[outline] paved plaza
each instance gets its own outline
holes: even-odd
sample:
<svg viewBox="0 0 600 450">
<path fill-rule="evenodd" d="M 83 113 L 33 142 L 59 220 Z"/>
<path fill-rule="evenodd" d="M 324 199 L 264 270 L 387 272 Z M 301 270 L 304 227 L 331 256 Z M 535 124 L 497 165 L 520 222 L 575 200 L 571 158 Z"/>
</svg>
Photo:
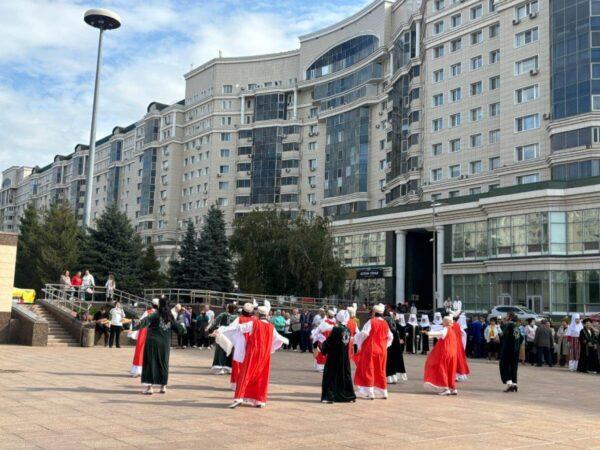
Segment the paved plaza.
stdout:
<svg viewBox="0 0 600 450">
<path fill-rule="evenodd" d="M 213 352 L 187 349 L 172 351 L 169 389 L 167 395 L 141 396 L 139 379 L 133 380 L 128 375 L 133 349 L 75 348 L 41 348 L 2 346 L 0 352 L 0 448 L 40 447 L 49 448 L 125 447 L 130 448 L 329 448 L 522 448 L 541 447 L 564 448 L 600 448 L 600 376 L 569 373 L 563 369 L 523 367 L 520 372 L 520 393 L 503 394 L 496 364 L 485 361 L 471 362 L 472 378 L 461 385 L 459 397 L 439 397 L 424 388 L 421 381 L 424 357 L 406 356 L 409 382 L 391 387 L 389 400 L 359 401 L 355 404 L 325 405 L 319 403 L 320 375 L 311 371 L 311 355 L 279 352 L 274 356 L 269 403 L 266 409 L 244 408 L 230 410 L 225 408 L 232 398 L 227 377 L 208 374 Z"/>
</svg>

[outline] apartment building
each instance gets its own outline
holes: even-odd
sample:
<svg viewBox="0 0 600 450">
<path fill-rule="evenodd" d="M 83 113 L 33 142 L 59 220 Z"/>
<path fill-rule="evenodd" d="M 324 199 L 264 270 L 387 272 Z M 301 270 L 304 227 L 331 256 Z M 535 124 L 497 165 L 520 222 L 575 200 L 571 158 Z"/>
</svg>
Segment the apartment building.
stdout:
<svg viewBox="0 0 600 450">
<path fill-rule="evenodd" d="M 349 270 L 346 295 L 362 301 L 412 302 L 429 309 L 447 296 L 462 298 L 468 310 L 481 310 L 500 303 L 524 304 L 539 311 L 558 313 L 596 309 L 600 303 L 600 227 L 598 193 L 600 126 L 600 55 L 599 1 L 595 0 L 395 0 L 376 0 L 345 20 L 299 38 L 299 48 L 285 53 L 241 57 L 215 58 L 185 74 L 185 100 L 169 105 L 152 103 L 138 123 L 118 128 L 97 143 L 92 219 L 113 202 L 130 217 L 145 242 L 153 242 L 163 262 L 172 256 L 186 220 L 200 226 L 209 205 L 218 204 L 230 225 L 236 217 L 254 209 L 277 205 L 292 217 L 301 210 L 332 217 L 338 253 Z M 62 196 L 73 202 L 80 221 L 85 187 L 86 146 L 78 145 L 73 153 L 43 168 L 11 168 L 4 171 L 0 202 L 0 224 L 3 230 L 14 230 L 25 205 L 31 200 L 41 207 Z"/>
</svg>

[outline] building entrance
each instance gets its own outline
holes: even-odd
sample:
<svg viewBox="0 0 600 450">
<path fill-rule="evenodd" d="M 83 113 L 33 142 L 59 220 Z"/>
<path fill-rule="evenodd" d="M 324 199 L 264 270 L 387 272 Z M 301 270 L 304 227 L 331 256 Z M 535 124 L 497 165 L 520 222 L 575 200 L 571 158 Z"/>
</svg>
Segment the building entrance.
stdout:
<svg viewBox="0 0 600 450">
<path fill-rule="evenodd" d="M 410 302 L 416 299 L 415 304 L 418 310 L 433 310 L 433 295 L 434 290 L 433 283 L 434 277 L 433 273 L 434 267 L 433 244 L 432 240 L 433 236 L 432 232 L 425 230 L 419 229 L 408 231 L 406 235 L 406 250 L 405 295 L 406 300 Z"/>
</svg>

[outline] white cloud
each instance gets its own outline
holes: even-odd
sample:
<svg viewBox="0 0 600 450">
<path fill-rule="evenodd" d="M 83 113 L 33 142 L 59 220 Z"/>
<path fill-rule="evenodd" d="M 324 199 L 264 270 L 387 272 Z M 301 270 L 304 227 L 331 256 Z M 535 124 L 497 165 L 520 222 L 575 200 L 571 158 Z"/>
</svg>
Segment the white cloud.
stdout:
<svg viewBox="0 0 600 450">
<path fill-rule="evenodd" d="M 97 138 L 107 135 L 115 125 L 127 125 L 141 118 L 151 100 L 167 103 L 185 98 L 183 74 L 190 70 L 190 64 L 197 66 L 218 55 L 220 49 L 225 56 L 257 54 L 290 50 L 298 47 L 297 36 L 328 25 L 345 17 L 364 5 L 364 0 L 345 0 L 324 4 L 285 0 L 276 4 L 228 0 L 161 0 L 109 0 L 93 3 L 77 0 L 21 0 L 0 3 L 0 24 L 4 36 L 11 36 L 0 45 L 0 132 L 0 168 L 16 165 L 45 165 L 57 154 L 68 154 L 78 142 L 88 142 L 97 34 L 81 20 L 85 9 L 99 6 L 117 10 L 123 19 L 123 28 L 108 32 L 105 37 Z"/>
</svg>

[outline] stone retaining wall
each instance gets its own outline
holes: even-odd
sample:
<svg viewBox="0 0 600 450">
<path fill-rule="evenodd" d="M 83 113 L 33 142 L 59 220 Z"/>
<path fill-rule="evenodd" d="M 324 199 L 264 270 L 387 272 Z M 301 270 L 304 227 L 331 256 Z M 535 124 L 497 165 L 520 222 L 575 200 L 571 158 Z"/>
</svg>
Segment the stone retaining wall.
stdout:
<svg viewBox="0 0 600 450">
<path fill-rule="evenodd" d="M 47 346 L 48 338 L 48 322 L 44 319 L 40 318 L 27 308 L 21 305 L 13 305 L 12 312 L 11 328 L 10 329 L 11 343 L 30 346 Z"/>
</svg>

